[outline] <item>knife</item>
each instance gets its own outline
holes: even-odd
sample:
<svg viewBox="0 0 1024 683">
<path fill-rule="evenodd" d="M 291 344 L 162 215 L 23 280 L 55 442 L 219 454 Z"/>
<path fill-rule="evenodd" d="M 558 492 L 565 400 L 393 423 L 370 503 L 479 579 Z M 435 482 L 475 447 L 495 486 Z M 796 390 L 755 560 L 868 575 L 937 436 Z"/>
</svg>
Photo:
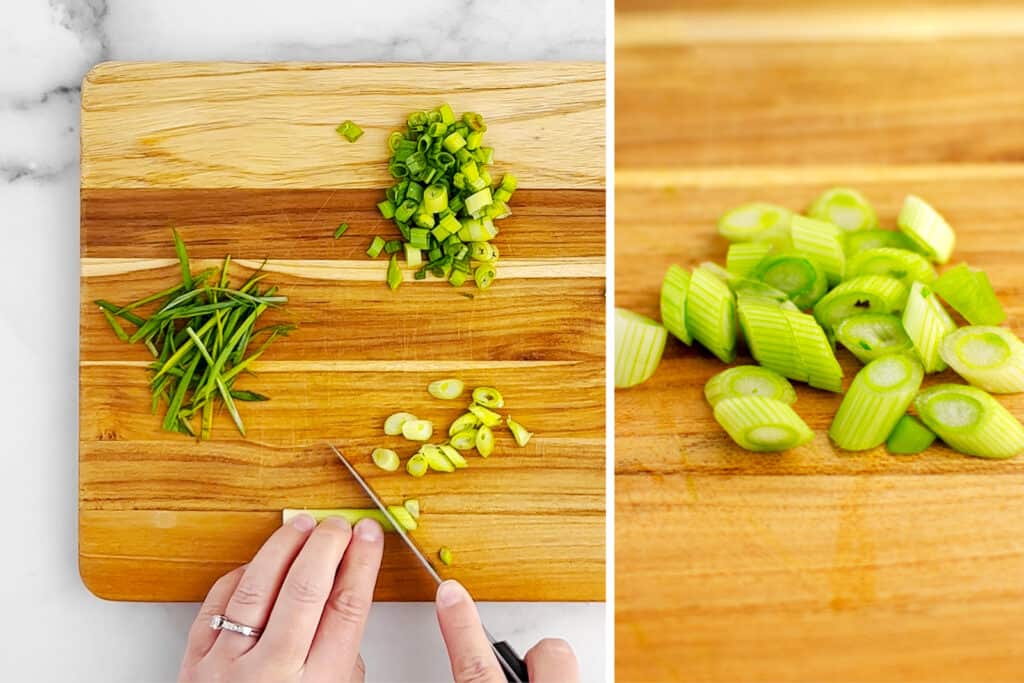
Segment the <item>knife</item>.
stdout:
<svg viewBox="0 0 1024 683">
<path fill-rule="evenodd" d="M 341 452 L 332 445 L 328 444 L 337 457 L 389 522 L 405 544 L 438 585 L 444 582 L 442 578 L 408 535 L 403 527 L 395 518 L 363 478 Z M 481 625 L 508 683 L 529 683 L 528 671 L 524 661 L 506 641 L 497 641 L 486 628 Z"/>
</svg>

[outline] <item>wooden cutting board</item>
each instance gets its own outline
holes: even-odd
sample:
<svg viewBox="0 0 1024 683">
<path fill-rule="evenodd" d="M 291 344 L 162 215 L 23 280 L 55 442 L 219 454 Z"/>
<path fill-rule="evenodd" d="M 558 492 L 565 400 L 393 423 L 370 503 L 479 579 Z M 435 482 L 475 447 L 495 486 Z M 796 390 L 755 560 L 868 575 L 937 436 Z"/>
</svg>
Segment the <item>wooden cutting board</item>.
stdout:
<svg viewBox="0 0 1024 683">
<path fill-rule="evenodd" d="M 454 550 L 455 565 L 441 573 L 462 581 L 483 600 L 603 600 L 604 590 L 604 249 L 604 69 L 598 64 L 380 65 L 356 64 L 108 64 L 95 68 L 84 81 L 82 104 L 80 455 L 80 569 L 85 584 L 98 596 L 122 600 L 200 600 L 216 577 L 247 560 L 279 523 L 281 508 L 373 507 L 322 443 L 329 440 L 347 452 L 387 503 L 418 497 L 424 514 L 414 540 L 430 556 L 443 544 Z M 145 348 L 119 343 L 92 302 L 100 297 L 123 303 L 166 287 L 177 277 L 169 227 L 176 226 L 188 244 L 196 271 L 231 254 L 238 279 L 267 259 L 268 278 L 291 300 L 271 317 L 300 326 L 264 356 L 246 386 L 272 396 L 268 403 L 243 405 L 248 438 L 240 438 L 226 415 L 218 416 L 211 441 L 202 443 L 162 431 L 149 409 Z M 368 260 L 364 253 L 373 235 L 395 231 L 375 210 L 388 184 L 386 138 L 412 112 L 443 104 L 486 115 L 498 173 L 513 171 L 521 179 L 511 217 L 501 223 L 499 281 L 488 291 L 410 280 L 394 293 L 383 282 L 387 260 Z M 402 409 L 446 425 L 465 407 L 432 399 L 425 391 L 429 381 L 449 376 L 502 390 L 510 413 L 537 434 L 525 449 L 516 448 L 509 434 L 500 430 L 496 454 L 456 474 L 417 478 L 379 471 L 368 460 L 373 446 L 394 446 L 405 456 L 416 448 L 381 433 L 384 417 Z M 376 597 L 386 600 L 432 600 L 434 586 L 395 538 L 389 539 Z M 351 145 L 333 130 L 342 119 L 356 120 L 367 133 Z M 352 227 L 336 242 L 331 233 L 343 221 Z"/>
<path fill-rule="evenodd" d="M 639 388 L 616 392 L 616 627 L 618 681 L 1021 681 L 1024 670 L 1024 457 L 1002 462 L 963 457 L 940 445 L 919 456 L 838 452 L 824 434 L 842 398 L 798 385 L 797 411 L 817 433 L 811 445 L 780 455 L 755 455 L 737 448 L 716 424 L 701 392 L 706 379 L 724 367 L 707 353 L 671 340 L 657 374 Z M 917 2 L 827 3 L 702 2 L 686 4 L 643 0 L 618 3 L 616 73 L 616 304 L 656 317 L 661 276 L 672 262 L 691 267 L 704 260 L 723 261 L 727 244 L 714 231 L 720 213 L 756 198 L 803 210 L 822 189 L 839 184 L 858 187 L 874 202 L 884 226 L 893 226 L 904 195 L 911 191 L 933 202 L 957 229 L 955 258 L 987 269 L 1016 333 L 1024 333 L 1024 242 L 1021 237 L 1024 190 L 1024 13 L 1006 3 L 973 10 L 965 2 L 938 10 Z M 1024 417 L 1024 395 L 999 397 L 1019 417 Z M 841 360 L 849 382 L 859 365 L 843 350 Z M 948 372 L 926 382 L 958 381 Z"/>
</svg>

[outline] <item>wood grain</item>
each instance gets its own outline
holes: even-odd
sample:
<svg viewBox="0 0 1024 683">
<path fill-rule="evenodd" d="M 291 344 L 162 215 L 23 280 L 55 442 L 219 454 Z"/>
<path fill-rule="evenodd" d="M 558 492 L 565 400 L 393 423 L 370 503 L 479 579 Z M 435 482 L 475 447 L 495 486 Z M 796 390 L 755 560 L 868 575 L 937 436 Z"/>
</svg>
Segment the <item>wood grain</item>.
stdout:
<svg viewBox="0 0 1024 683">
<path fill-rule="evenodd" d="M 1024 592 L 1017 577 L 1024 575 L 1024 459 L 995 462 L 961 456 L 940 445 L 919 456 L 895 457 L 880 449 L 859 453 L 837 451 L 824 433 L 842 397 L 798 385 L 797 410 L 817 433 L 812 443 L 781 455 L 754 455 L 737 448 L 716 424 L 703 398 L 703 383 L 723 367 L 706 352 L 670 341 L 657 375 L 639 388 L 616 392 L 616 679 L 627 681 L 922 681 L 1021 681 Z M 803 209 L 823 188 L 854 185 L 872 200 L 884 225 L 892 226 L 904 195 L 911 191 L 934 202 L 958 230 L 956 257 L 988 271 L 1015 331 L 1024 333 L 1024 285 L 1017 199 L 1024 194 L 1024 139 L 1018 135 L 1024 107 L 1018 88 L 1024 55 L 1019 48 L 1019 3 L 862 3 L 855 14 L 846 3 L 789 0 L 771 5 L 745 0 L 720 3 L 631 0 L 619 4 L 617 35 L 616 304 L 656 317 L 661 276 L 670 263 L 722 262 L 727 245 L 714 231 L 721 212 L 754 198 Z M 843 350 L 839 355 L 849 383 L 859 364 Z M 1024 397 L 999 397 L 1016 415 L 1024 415 Z M 926 381 L 952 381 L 949 371 Z"/>
<path fill-rule="evenodd" d="M 245 561 L 279 523 L 281 508 L 364 507 L 369 503 L 324 446 L 329 441 L 346 451 L 386 502 L 417 497 L 425 512 L 414 539 L 430 557 L 443 544 L 453 548 L 457 563 L 441 573 L 462 579 L 479 598 L 493 600 L 601 600 L 604 593 L 604 230 L 602 69 L 596 65 L 497 66 L 142 64 L 103 65 L 90 73 L 83 96 L 83 151 L 80 386 L 80 569 L 88 588 L 106 598 L 126 600 L 197 600 L 217 576 Z M 119 343 L 92 302 L 100 297 L 122 303 L 164 288 L 178 276 L 169 229 L 173 225 L 188 242 L 194 271 L 233 257 L 231 275 L 239 281 L 261 265 L 290 302 L 264 315 L 267 322 L 295 322 L 299 329 L 269 350 L 242 382 L 273 400 L 242 407 L 248 437 L 240 438 L 226 414 L 216 415 L 212 441 L 200 443 L 159 430 L 159 418 L 149 415 L 145 348 Z M 382 162 L 385 136 L 409 111 L 442 103 L 486 114 L 501 168 L 521 177 L 511 217 L 501 223 L 499 281 L 486 291 L 411 280 L 394 293 L 383 285 L 386 260 L 368 260 L 363 252 L 373 235 L 394 231 L 374 208 L 389 180 Z M 496 453 L 455 474 L 415 478 L 378 471 L 368 460 L 374 446 L 393 447 L 406 456 L 416 448 L 380 432 L 386 415 L 405 409 L 446 426 L 462 407 L 429 398 L 425 385 L 442 375 L 501 388 L 511 414 L 537 434 L 522 450 L 500 429 Z M 389 541 L 377 597 L 392 600 L 431 600 L 434 588 L 399 544 Z M 354 118 L 369 131 L 356 145 L 341 140 L 332 129 L 343 118 Z M 343 221 L 351 226 L 344 238 L 333 240 L 333 228 Z M 453 90 L 432 89 L 431 83 L 457 83 Z"/>
</svg>

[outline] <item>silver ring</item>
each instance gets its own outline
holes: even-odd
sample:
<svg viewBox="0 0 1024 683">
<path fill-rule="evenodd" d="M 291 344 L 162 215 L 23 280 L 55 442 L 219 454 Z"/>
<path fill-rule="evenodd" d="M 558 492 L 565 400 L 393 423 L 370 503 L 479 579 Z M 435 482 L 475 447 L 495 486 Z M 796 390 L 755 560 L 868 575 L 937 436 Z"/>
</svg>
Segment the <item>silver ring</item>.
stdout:
<svg viewBox="0 0 1024 683">
<path fill-rule="evenodd" d="M 214 630 L 220 630 L 233 632 L 248 637 L 257 638 L 262 634 L 262 629 L 234 622 L 230 620 L 224 615 L 215 615 L 210 622 L 210 628 Z"/>
</svg>

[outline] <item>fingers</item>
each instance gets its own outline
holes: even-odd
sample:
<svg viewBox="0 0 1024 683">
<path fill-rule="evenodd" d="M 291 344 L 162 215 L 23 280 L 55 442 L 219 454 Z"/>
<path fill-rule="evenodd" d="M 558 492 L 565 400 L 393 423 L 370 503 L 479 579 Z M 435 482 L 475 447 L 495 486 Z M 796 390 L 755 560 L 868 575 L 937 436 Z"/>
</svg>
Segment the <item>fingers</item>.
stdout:
<svg viewBox="0 0 1024 683">
<path fill-rule="evenodd" d="M 366 671 L 365 663 L 360 654 L 356 659 L 352 674 L 346 681 L 353 683 L 364 683 Z"/>
<path fill-rule="evenodd" d="M 302 514 L 295 517 L 276 531 L 260 549 L 246 568 L 224 611 L 227 618 L 234 622 L 262 629 L 267 622 L 273 605 L 290 566 L 316 525 L 315 521 L 308 515 Z M 230 632 L 221 632 L 210 652 L 230 658 L 236 658 L 249 651 L 256 644 L 257 639 Z"/>
<path fill-rule="evenodd" d="M 448 652 L 455 683 L 502 683 L 506 680 L 481 624 L 476 607 L 466 590 L 457 581 L 447 580 L 439 586 L 436 597 L 437 617 Z"/>
<path fill-rule="evenodd" d="M 190 629 L 184 659 L 184 665 L 188 666 L 205 656 L 212 647 L 217 638 L 218 632 L 210 628 L 211 619 L 217 615 L 222 615 L 243 574 L 245 566 L 235 569 L 217 580 L 211 588 Z"/>
<path fill-rule="evenodd" d="M 525 660 L 529 674 L 530 683 L 578 683 L 580 679 L 579 665 L 571 646 L 565 641 L 561 639 L 545 639 L 540 641 L 526 653 Z"/>
<path fill-rule="evenodd" d="M 346 552 L 310 650 L 306 668 L 314 680 L 326 679 L 330 671 L 348 671 L 357 664 L 357 655 L 369 613 L 383 552 L 383 530 L 375 520 L 363 519 L 355 526 L 352 540 Z"/>
<path fill-rule="evenodd" d="M 305 663 L 325 607 L 334 585 L 339 566 L 352 538 L 352 529 L 348 521 L 337 516 L 324 520 L 312 533 L 289 570 L 272 611 L 266 629 L 252 654 L 298 669 Z M 358 649 L 354 648 L 349 660 L 338 666 L 340 671 L 350 672 Z"/>
</svg>

